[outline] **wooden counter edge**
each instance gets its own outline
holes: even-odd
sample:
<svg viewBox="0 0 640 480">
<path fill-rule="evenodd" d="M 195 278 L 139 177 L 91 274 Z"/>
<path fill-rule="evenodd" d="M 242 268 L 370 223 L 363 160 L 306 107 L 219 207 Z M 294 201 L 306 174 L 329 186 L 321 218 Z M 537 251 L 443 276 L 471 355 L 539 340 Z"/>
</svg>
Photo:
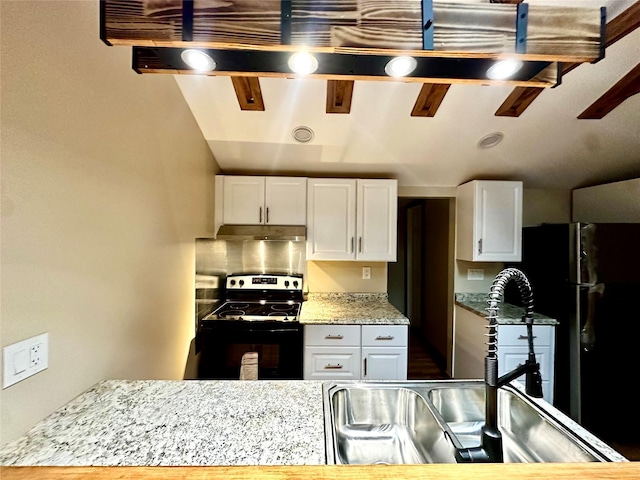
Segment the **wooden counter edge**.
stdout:
<svg viewBox="0 0 640 480">
<path fill-rule="evenodd" d="M 620 463 L 587 463 L 539 464 L 458 464 L 409 465 L 293 466 L 223 466 L 201 467 L 0 467 L 0 480 L 25 480 L 29 479 L 48 480 L 103 480 L 126 479 L 130 480 L 187 479 L 207 480 L 212 479 L 302 480 L 317 479 L 327 480 L 386 479 L 423 480 L 427 479 L 452 480 L 494 480 L 502 478 L 534 479 L 539 480 L 553 479 L 628 480 L 640 478 L 640 462 L 624 462 Z"/>
</svg>

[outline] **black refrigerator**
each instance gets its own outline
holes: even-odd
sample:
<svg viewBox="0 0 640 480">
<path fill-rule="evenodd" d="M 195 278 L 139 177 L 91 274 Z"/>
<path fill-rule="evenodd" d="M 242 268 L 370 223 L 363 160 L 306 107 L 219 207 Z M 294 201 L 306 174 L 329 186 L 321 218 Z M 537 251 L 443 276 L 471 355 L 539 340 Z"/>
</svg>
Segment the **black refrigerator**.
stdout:
<svg viewBox="0 0 640 480">
<path fill-rule="evenodd" d="M 640 399 L 637 393 L 640 377 L 640 223 L 614 223 L 600 224 L 571 223 L 567 224 L 547 224 L 523 229 L 523 262 L 508 265 L 521 269 L 530 280 L 534 296 L 534 311 L 555 318 L 560 322 L 556 329 L 555 381 L 554 405 L 605 441 L 626 442 L 635 439 L 640 431 Z M 519 296 L 511 284 L 505 293 L 505 301 L 517 304 Z"/>
</svg>

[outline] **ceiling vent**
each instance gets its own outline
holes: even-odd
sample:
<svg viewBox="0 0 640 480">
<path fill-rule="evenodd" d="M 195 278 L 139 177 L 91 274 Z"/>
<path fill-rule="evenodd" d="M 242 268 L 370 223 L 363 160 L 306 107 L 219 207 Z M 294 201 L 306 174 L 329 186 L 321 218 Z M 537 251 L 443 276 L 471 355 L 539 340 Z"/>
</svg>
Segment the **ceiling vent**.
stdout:
<svg viewBox="0 0 640 480">
<path fill-rule="evenodd" d="M 303 143 L 307 143 L 311 141 L 314 137 L 314 133 L 312 129 L 306 126 L 299 126 L 293 129 L 292 134 L 293 138 L 298 142 Z"/>
<path fill-rule="evenodd" d="M 492 148 L 499 144 L 504 138 L 504 134 L 500 132 L 493 132 L 481 138 L 478 142 L 478 147 L 484 149 Z"/>
</svg>

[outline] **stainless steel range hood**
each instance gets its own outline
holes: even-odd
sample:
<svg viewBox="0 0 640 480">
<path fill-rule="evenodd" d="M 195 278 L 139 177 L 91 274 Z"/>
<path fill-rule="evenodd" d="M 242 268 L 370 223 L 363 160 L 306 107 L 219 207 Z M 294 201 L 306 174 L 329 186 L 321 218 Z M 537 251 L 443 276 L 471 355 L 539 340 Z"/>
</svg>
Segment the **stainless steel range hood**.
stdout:
<svg viewBox="0 0 640 480">
<path fill-rule="evenodd" d="M 279 240 L 302 241 L 306 241 L 306 226 L 251 225 L 222 225 L 219 229 L 216 238 L 220 240 L 233 240 L 237 241 L 250 240 Z"/>
</svg>

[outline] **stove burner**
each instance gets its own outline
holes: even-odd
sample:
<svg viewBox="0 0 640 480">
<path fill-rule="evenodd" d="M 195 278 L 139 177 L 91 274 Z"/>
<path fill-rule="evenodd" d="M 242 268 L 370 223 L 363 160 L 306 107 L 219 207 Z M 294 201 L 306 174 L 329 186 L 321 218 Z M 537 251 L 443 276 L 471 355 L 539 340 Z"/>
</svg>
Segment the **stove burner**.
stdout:
<svg viewBox="0 0 640 480">
<path fill-rule="evenodd" d="M 275 304 L 271 305 L 271 310 L 278 312 L 289 312 L 294 310 L 295 306 L 291 304 L 277 305 L 279 304 Z"/>
<path fill-rule="evenodd" d="M 273 320 L 292 321 L 296 321 L 301 306 L 300 302 L 293 301 L 281 302 L 271 302 L 262 300 L 255 302 L 241 302 L 233 301 L 224 304 L 211 314 L 211 320 L 216 319 L 257 321 L 269 318 Z M 204 319 L 209 321 L 209 318 Z"/>
<path fill-rule="evenodd" d="M 225 310 L 220 312 L 219 315 L 224 317 L 231 316 L 241 316 L 245 315 L 245 311 L 244 310 L 234 309 L 228 309 L 230 310 Z"/>
<path fill-rule="evenodd" d="M 230 310 L 245 310 L 250 305 L 247 303 L 229 303 L 225 306 Z"/>
</svg>

